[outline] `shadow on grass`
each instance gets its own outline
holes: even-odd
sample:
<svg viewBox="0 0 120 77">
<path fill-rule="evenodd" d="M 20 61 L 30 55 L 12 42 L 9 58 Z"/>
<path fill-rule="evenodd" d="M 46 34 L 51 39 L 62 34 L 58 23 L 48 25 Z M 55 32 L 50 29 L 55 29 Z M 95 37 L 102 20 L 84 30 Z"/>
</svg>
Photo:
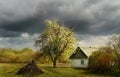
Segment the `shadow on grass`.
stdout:
<svg viewBox="0 0 120 77">
<path fill-rule="evenodd" d="M 108 71 L 101 73 L 96 72 L 98 71 L 94 72 L 90 71 L 91 70 L 87 70 L 83 73 L 87 75 L 91 75 L 101 76 L 105 77 L 103 76 L 114 77 L 119 77 L 120 75 L 120 73 L 116 73 L 108 72 Z"/>
<path fill-rule="evenodd" d="M 53 69 L 55 68 L 52 66 L 39 66 L 42 68 L 53 68 Z M 60 67 L 54 67 L 56 68 L 72 68 L 70 67 L 64 67 L 60 66 L 62 67 L 58 66 Z"/>
<path fill-rule="evenodd" d="M 88 68 L 81 68 L 75 67 L 77 68 L 74 67 L 75 70 L 88 70 Z"/>
<path fill-rule="evenodd" d="M 92 75 L 101 76 L 105 77 L 103 76 L 108 76 L 109 77 L 110 76 L 115 77 L 119 77 L 120 75 L 120 73 L 116 73 L 107 71 L 102 73 L 98 73 L 97 71 L 95 72 L 90 71 L 90 69 L 86 68 L 74 68 L 75 70 L 79 70 L 84 71 L 80 73 L 87 75 Z"/>
</svg>

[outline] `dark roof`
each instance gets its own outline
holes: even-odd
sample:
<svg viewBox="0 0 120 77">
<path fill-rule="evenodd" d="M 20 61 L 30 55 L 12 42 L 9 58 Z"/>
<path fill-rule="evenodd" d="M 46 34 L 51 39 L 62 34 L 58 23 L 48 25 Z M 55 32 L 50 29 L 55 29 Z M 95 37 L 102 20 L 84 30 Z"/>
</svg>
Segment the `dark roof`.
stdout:
<svg viewBox="0 0 120 77">
<path fill-rule="evenodd" d="M 83 52 L 83 49 L 82 51 L 80 47 L 77 47 L 75 51 L 75 53 L 73 53 L 70 57 L 70 59 L 85 59 L 89 57 Z"/>
</svg>

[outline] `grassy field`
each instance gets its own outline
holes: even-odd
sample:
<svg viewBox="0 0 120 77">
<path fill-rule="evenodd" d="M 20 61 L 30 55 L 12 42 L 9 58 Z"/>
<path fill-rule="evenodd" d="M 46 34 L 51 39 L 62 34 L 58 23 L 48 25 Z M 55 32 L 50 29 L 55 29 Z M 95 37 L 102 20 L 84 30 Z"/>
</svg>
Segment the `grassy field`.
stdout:
<svg viewBox="0 0 120 77">
<path fill-rule="evenodd" d="M 111 76 L 105 76 L 99 75 L 85 73 L 88 72 L 84 69 L 78 69 L 67 67 L 60 67 L 60 64 L 58 68 L 53 68 L 50 66 L 46 65 L 42 65 L 38 64 L 38 65 L 45 73 L 41 75 L 37 76 L 33 76 L 36 77 L 113 77 Z M 26 64 L 10 64 L 0 63 L 0 77 L 31 77 L 29 76 L 24 76 L 16 75 L 16 73 L 21 67 L 25 65 Z"/>
</svg>

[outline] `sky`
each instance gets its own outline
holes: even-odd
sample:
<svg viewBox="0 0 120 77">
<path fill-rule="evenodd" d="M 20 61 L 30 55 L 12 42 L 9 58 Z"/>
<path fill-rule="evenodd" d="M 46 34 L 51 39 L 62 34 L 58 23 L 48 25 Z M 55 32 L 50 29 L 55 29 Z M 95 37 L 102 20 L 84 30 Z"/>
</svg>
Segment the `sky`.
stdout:
<svg viewBox="0 0 120 77">
<path fill-rule="evenodd" d="M 78 43 L 81 46 L 103 46 L 109 39 L 111 37 L 115 34 L 119 34 L 120 32 L 120 1 L 118 0 L 0 0 L 0 48 L 3 47 L 22 48 L 28 47 L 33 48 L 34 43 L 35 39 L 39 36 L 44 29 L 45 27 L 44 21 L 47 19 L 57 19 L 61 22 L 65 24 L 67 26 L 74 29 L 76 33 L 77 38 L 79 38 Z"/>
</svg>

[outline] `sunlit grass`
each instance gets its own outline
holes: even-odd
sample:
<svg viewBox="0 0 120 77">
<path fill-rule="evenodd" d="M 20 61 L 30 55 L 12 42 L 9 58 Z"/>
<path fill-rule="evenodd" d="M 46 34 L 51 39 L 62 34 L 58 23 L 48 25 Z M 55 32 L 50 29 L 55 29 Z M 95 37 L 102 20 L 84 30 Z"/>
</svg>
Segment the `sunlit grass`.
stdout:
<svg viewBox="0 0 120 77">
<path fill-rule="evenodd" d="M 109 76 L 103 76 L 92 74 L 87 74 L 85 69 L 77 69 L 68 67 L 64 67 L 52 68 L 51 65 L 45 65 L 41 64 L 43 65 L 39 64 L 38 65 L 45 73 L 41 75 L 35 76 L 34 77 L 111 77 Z M 16 75 L 16 73 L 21 67 L 25 65 L 26 64 L 9 64 L 1 63 L 0 66 L 0 77 L 30 77 L 28 74 L 28 76 L 26 75 L 27 76 Z M 34 76 L 30 76 L 32 77 Z"/>
</svg>

